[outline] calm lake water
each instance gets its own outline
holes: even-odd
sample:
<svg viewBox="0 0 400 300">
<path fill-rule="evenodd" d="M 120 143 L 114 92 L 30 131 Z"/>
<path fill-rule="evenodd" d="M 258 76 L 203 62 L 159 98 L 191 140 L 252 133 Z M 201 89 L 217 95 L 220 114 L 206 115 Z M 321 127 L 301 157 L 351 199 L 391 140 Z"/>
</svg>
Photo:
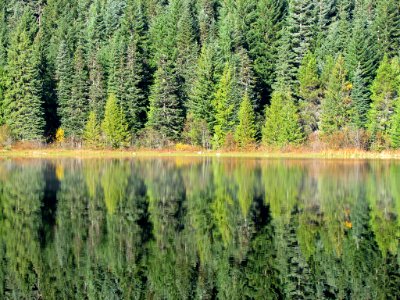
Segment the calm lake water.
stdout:
<svg viewBox="0 0 400 300">
<path fill-rule="evenodd" d="M 151 158 L 126 160 L 0 160 L 0 299 L 291 299 L 400 299 L 400 217 L 400 162 L 389 161 L 212 159 L 208 158 Z"/>
</svg>

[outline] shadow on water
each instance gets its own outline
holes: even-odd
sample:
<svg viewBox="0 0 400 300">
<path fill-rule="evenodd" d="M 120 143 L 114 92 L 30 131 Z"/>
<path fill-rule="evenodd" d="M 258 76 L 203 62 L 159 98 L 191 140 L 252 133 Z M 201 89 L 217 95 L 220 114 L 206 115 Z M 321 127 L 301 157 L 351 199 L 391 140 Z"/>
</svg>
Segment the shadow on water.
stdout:
<svg viewBox="0 0 400 300">
<path fill-rule="evenodd" d="M 140 159 L 36 160 L 0 160 L 0 299 L 314 299 L 400 299 L 399 237 L 400 233 L 400 163 L 393 161 L 216 159 L 210 158 L 144 158 Z"/>
</svg>

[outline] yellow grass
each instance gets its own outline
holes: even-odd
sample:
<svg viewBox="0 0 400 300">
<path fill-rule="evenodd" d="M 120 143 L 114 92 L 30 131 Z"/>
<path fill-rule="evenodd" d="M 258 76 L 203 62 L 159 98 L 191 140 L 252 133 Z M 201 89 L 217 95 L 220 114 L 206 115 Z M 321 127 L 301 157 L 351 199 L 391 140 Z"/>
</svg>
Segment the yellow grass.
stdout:
<svg viewBox="0 0 400 300">
<path fill-rule="evenodd" d="M 70 158 L 124 158 L 147 157 L 215 157 L 246 158 L 297 158 L 342 159 L 400 159 L 400 151 L 373 152 L 354 150 L 331 150 L 314 152 L 312 151 L 292 151 L 284 152 L 263 150 L 225 152 L 221 151 L 190 151 L 168 150 L 159 150 L 161 151 L 152 150 L 73 150 L 50 148 L 45 148 L 41 149 L 14 149 L 8 150 L 4 149 L 0 150 L 0 157 L 5 158 Z"/>
</svg>

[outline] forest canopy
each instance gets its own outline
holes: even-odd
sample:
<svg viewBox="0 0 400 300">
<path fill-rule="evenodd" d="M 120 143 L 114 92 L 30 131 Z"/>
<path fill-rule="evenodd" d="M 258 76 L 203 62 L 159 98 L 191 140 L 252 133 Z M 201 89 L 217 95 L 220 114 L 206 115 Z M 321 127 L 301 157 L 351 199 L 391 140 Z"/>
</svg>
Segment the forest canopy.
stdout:
<svg viewBox="0 0 400 300">
<path fill-rule="evenodd" d="M 0 0 L 0 113 L 1 137 L 6 133 L 15 141 L 61 142 L 72 145 L 123 147 L 139 145 L 147 147 L 163 147 L 179 142 L 207 148 L 246 147 L 253 145 L 280 147 L 312 144 L 323 142 L 341 147 L 354 147 L 377 150 L 400 147 L 400 4 L 397 0 L 128 0 Z"/>
</svg>

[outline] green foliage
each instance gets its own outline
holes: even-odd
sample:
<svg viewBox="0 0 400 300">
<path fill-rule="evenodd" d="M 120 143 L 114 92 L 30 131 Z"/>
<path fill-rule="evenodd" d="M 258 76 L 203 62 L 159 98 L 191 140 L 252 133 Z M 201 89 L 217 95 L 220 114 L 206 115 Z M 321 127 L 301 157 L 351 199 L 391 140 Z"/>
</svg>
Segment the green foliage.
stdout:
<svg viewBox="0 0 400 300">
<path fill-rule="evenodd" d="M 7 88 L 3 105 L 5 113 L 5 120 L 16 139 L 25 140 L 41 140 L 43 136 L 45 123 L 43 108 L 43 102 L 41 96 L 41 80 L 39 72 L 39 59 L 38 46 L 35 42 L 37 31 L 37 26 L 36 21 L 32 16 L 30 10 L 26 9 L 18 23 L 17 27 L 10 40 L 10 46 L 8 50 L 7 79 Z"/>
<path fill-rule="evenodd" d="M 397 0 L 150 0 L 38 0 L 32 1 L 0 0 L 0 124 L 8 124 L 16 140 L 40 140 L 53 141 L 56 129 L 62 127 L 71 145 L 80 146 L 90 111 L 95 113 L 99 122 L 103 119 L 107 96 L 113 94 L 124 114 L 129 133 L 134 136 L 151 135 L 161 148 L 168 142 L 181 142 L 188 137 L 182 133 L 183 128 L 198 124 L 202 134 L 214 136 L 214 147 L 218 148 L 233 143 L 234 128 L 239 124 L 240 105 L 245 94 L 250 98 L 257 123 L 261 123 L 266 109 L 270 108 L 274 92 L 290 91 L 300 119 L 300 124 L 305 135 L 315 137 L 320 133 L 330 134 L 343 130 L 357 132 L 370 129 L 373 145 L 377 139 L 385 147 L 389 145 L 395 109 L 395 97 L 386 104 L 377 99 L 382 93 L 372 86 L 373 81 L 382 81 L 382 72 L 377 72 L 379 62 L 386 56 L 389 61 L 399 55 L 400 39 L 400 9 Z M 226 80 L 226 64 L 230 67 L 229 84 Z"/>
<path fill-rule="evenodd" d="M 313 54 L 309 52 L 304 58 L 299 70 L 298 76 L 299 88 L 298 94 L 299 98 L 300 117 L 303 128 L 307 136 L 318 129 L 319 117 L 320 113 L 321 91 L 321 84 L 320 79 L 318 73 L 317 62 L 316 58 Z"/>
<path fill-rule="evenodd" d="M 396 101 L 395 110 L 394 114 L 391 119 L 391 133 L 390 131 L 391 139 L 391 145 L 396 149 L 400 148 L 400 97 L 398 97 Z"/>
<path fill-rule="evenodd" d="M 300 124 L 297 108 L 293 100 L 291 93 L 287 91 L 275 91 L 272 96 L 271 105 L 266 110 L 266 120 L 264 125 L 262 134 L 263 136 L 263 143 L 268 146 L 275 146 L 280 147 L 299 144 L 303 139 L 303 135 Z"/>
<path fill-rule="evenodd" d="M 191 92 L 189 96 L 188 105 L 189 113 L 193 114 L 194 118 L 206 121 L 210 130 L 213 130 L 215 116 L 213 104 L 212 104 L 214 92 L 214 66 L 213 62 L 214 56 L 214 50 L 211 45 L 205 44 L 202 49 L 197 65 L 196 75 L 193 84 Z"/>
<path fill-rule="evenodd" d="M 86 124 L 84 134 L 83 136 L 85 145 L 89 146 L 90 147 L 96 147 L 100 145 L 101 134 L 101 130 L 100 125 L 98 122 L 98 118 L 95 112 L 91 111 L 89 114 L 88 120 Z"/>
<path fill-rule="evenodd" d="M 82 137 L 87 118 L 89 106 L 88 95 L 88 74 L 86 64 L 84 58 L 84 50 L 82 45 L 78 45 L 74 55 L 73 66 L 72 80 L 70 83 L 68 68 L 68 60 L 64 62 L 60 62 L 59 71 L 59 95 L 63 100 L 60 104 L 60 109 L 59 113 L 61 118 L 61 124 L 65 132 L 67 138 L 71 138 L 73 140 L 78 140 Z M 65 55 L 62 50 L 60 54 L 60 59 L 64 59 Z"/>
<path fill-rule="evenodd" d="M 129 142 L 129 134 L 126 121 L 125 116 L 123 112 L 119 106 L 115 95 L 111 94 L 108 98 L 106 103 L 104 119 L 101 126 L 104 133 L 105 139 L 106 144 L 114 148 L 118 148 L 126 146 Z M 97 129 L 93 129 L 96 126 L 94 122 L 96 116 L 92 116 L 93 122 L 90 124 L 88 123 L 92 128 L 92 131 Z M 96 136 L 91 136 L 94 138 Z"/>
<path fill-rule="evenodd" d="M 225 66 L 223 74 L 217 86 L 217 89 L 212 103 L 214 108 L 215 114 L 214 137 L 213 142 L 214 148 L 221 148 L 225 143 L 225 139 L 228 132 L 232 130 L 235 124 L 234 113 L 234 106 L 232 94 L 233 79 L 232 76 L 232 69 L 228 62 Z"/>
<path fill-rule="evenodd" d="M 386 137 L 389 133 L 390 129 L 391 119 L 395 109 L 395 104 L 398 97 L 398 83 L 400 71 L 400 67 L 398 59 L 390 59 L 386 55 L 380 65 L 375 79 L 371 87 L 371 99 L 372 101 L 371 108 L 368 115 L 368 128 L 372 136 L 374 142 L 377 136 L 383 136 L 386 140 Z"/>
<path fill-rule="evenodd" d="M 330 77 L 326 86 L 325 97 L 322 102 L 321 123 L 321 129 L 325 134 L 330 134 L 340 130 L 350 125 L 353 115 L 353 106 L 351 96 L 352 85 L 347 80 L 347 72 L 344 61 L 343 56 L 340 55 L 337 59 L 330 73 Z"/>
<path fill-rule="evenodd" d="M 174 67 L 171 64 L 166 58 L 161 58 L 158 69 L 155 75 L 155 81 L 151 91 L 150 100 L 150 107 L 148 115 L 148 121 L 147 125 L 162 134 L 164 140 L 170 139 L 174 140 L 178 138 L 181 132 L 184 118 L 182 104 L 180 101 L 178 93 L 178 85 Z"/>
<path fill-rule="evenodd" d="M 255 143 L 256 132 L 255 117 L 253 107 L 247 94 L 246 93 L 240 106 L 238 115 L 239 123 L 235 131 L 235 140 L 238 145 L 243 148 L 251 145 Z"/>
</svg>

